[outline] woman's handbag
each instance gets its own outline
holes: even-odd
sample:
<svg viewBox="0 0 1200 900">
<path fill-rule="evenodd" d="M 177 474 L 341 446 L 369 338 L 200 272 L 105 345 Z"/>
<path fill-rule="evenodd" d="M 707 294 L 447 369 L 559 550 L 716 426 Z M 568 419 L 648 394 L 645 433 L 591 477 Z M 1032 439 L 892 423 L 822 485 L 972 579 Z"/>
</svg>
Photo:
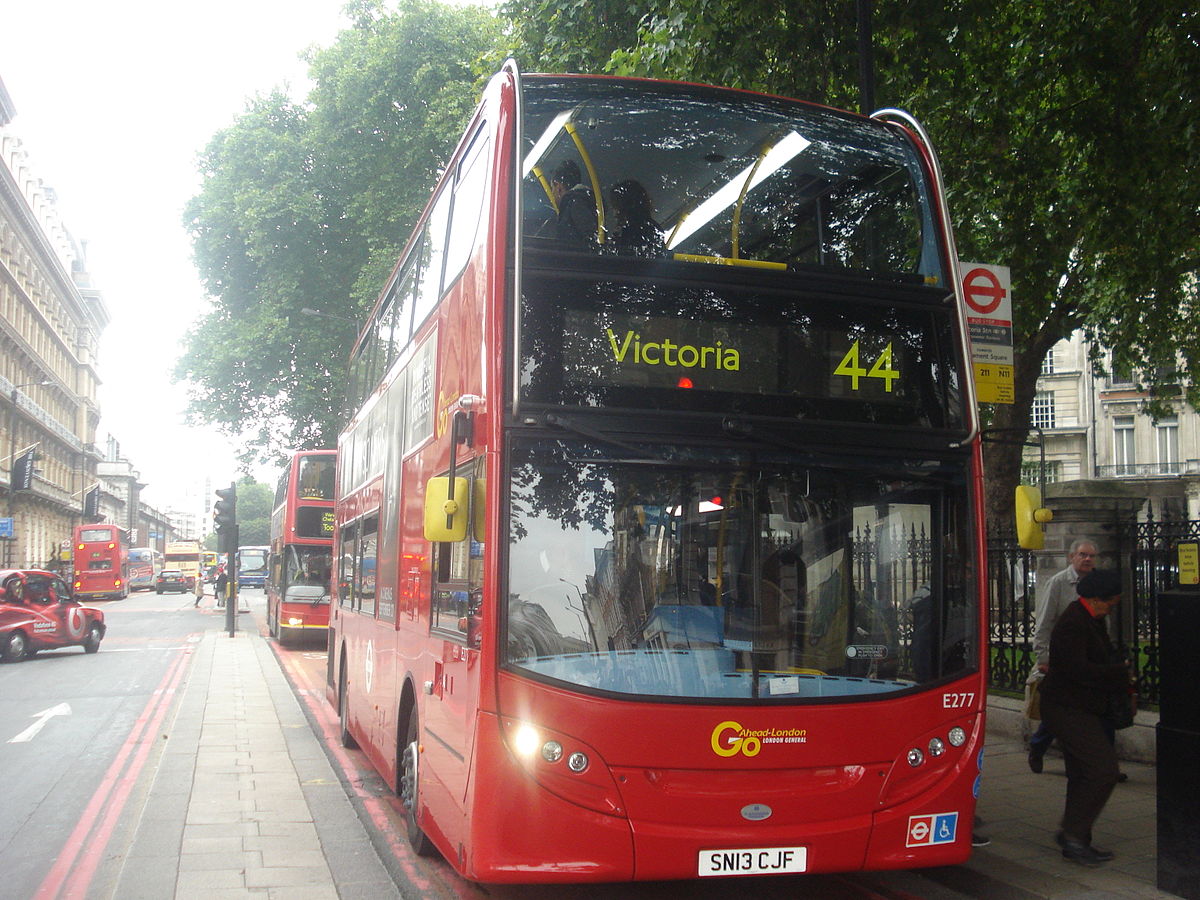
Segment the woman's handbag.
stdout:
<svg viewBox="0 0 1200 900">
<path fill-rule="evenodd" d="M 1138 697 L 1136 693 L 1126 692 L 1110 694 L 1107 709 L 1103 718 L 1105 722 L 1116 730 L 1127 728 L 1134 724 Z"/>
<path fill-rule="evenodd" d="M 1137 709 L 1138 696 L 1131 682 L 1130 688 L 1109 695 L 1107 706 L 1103 719 L 1109 726 L 1116 730 L 1127 728 L 1133 725 Z M 1123 646 L 1113 649 L 1109 660 L 1114 663 L 1123 663 L 1128 669 L 1130 665 L 1128 652 Z"/>
<path fill-rule="evenodd" d="M 1043 675 L 1035 670 L 1029 677 L 1025 685 L 1024 716 L 1029 720 L 1037 721 L 1041 719 L 1040 710 L 1040 685 Z"/>
</svg>

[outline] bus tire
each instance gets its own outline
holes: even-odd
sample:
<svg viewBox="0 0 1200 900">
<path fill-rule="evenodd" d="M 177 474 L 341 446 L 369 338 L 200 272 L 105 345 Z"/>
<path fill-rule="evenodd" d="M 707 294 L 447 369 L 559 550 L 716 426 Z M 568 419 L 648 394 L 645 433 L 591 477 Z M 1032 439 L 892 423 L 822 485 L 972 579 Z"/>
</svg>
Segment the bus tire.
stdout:
<svg viewBox="0 0 1200 900">
<path fill-rule="evenodd" d="M 419 788 L 419 722 L 417 708 L 415 702 L 410 709 L 403 743 L 400 748 L 400 754 L 398 782 L 398 794 L 405 808 L 406 837 L 413 851 L 419 856 L 426 857 L 435 855 L 437 850 L 417 821 L 417 808 Z"/>
<path fill-rule="evenodd" d="M 339 731 L 339 739 L 343 747 L 351 749 L 357 748 L 357 743 L 349 730 L 348 720 L 347 678 L 346 665 L 343 657 L 340 671 L 338 697 Z"/>
</svg>

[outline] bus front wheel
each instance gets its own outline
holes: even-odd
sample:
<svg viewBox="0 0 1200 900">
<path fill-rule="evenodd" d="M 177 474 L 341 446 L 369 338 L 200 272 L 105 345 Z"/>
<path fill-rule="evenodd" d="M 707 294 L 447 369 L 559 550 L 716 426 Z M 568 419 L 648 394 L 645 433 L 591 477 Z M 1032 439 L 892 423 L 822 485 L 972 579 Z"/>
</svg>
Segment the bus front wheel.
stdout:
<svg viewBox="0 0 1200 900">
<path fill-rule="evenodd" d="M 401 753 L 399 784 L 399 795 L 405 807 L 406 836 L 414 852 L 419 856 L 433 856 L 437 850 L 417 821 L 417 815 L 419 752 L 419 725 L 417 709 L 415 703 L 410 710 L 404 741 L 400 749 Z"/>
</svg>

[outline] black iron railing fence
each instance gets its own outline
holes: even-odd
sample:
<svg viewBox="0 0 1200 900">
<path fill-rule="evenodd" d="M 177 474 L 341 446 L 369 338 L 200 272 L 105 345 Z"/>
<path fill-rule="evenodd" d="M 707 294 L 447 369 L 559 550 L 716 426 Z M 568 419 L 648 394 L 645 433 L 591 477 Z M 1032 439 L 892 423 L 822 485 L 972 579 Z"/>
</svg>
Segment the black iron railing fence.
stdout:
<svg viewBox="0 0 1200 900">
<path fill-rule="evenodd" d="M 1015 539 L 993 536 L 988 542 L 988 556 L 990 683 L 993 688 L 1021 692 L 1034 661 L 1033 640 L 1035 625 L 1036 583 L 1034 554 L 1017 546 Z"/>
<path fill-rule="evenodd" d="M 1154 517 L 1152 506 L 1144 519 L 1117 528 L 1118 567 L 1131 588 L 1116 611 L 1116 631 L 1130 655 L 1137 674 L 1141 705 L 1158 704 L 1161 675 L 1159 653 L 1158 599 L 1160 592 L 1176 587 L 1178 578 L 1176 548 L 1180 541 L 1200 542 L 1200 521 Z M 1036 604 L 1035 554 L 1017 547 L 1014 539 L 994 534 L 988 540 L 990 685 L 995 689 L 1020 692 L 1034 661 L 1033 646 Z"/>
</svg>

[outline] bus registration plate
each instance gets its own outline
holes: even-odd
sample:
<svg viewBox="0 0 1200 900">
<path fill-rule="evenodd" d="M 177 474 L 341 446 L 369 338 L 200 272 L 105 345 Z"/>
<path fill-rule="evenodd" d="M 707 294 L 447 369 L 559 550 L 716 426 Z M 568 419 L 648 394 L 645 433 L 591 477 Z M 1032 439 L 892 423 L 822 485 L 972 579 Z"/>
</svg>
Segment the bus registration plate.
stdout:
<svg viewBox="0 0 1200 900">
<path fill-rule="evenodd" d="M 698 876 L 724 876 L 802 873 L 807 871 L 807 847 L 772 847 L 768 848 L 744 848 L 721 850 L 704 850 L 699 853 Z"/>
</svg>

